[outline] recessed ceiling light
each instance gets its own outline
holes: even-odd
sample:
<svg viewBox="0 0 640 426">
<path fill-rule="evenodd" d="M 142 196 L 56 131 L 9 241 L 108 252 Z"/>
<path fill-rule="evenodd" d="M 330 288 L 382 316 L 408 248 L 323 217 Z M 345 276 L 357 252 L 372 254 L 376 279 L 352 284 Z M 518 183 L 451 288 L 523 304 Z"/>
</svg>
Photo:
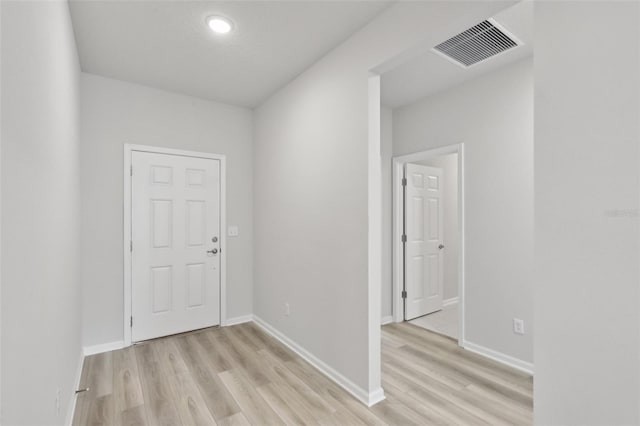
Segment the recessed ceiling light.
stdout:
<svg viewBox="0 0 640 426">
<path fill-rule="evenodd" d="M 233 26 L 232 22 L 227 18 L 220 16 L 209 16 L 206 21 L 209 28 L 214 32 L 218 34 L 227 34 L 232 30 Z"/>
</svg>

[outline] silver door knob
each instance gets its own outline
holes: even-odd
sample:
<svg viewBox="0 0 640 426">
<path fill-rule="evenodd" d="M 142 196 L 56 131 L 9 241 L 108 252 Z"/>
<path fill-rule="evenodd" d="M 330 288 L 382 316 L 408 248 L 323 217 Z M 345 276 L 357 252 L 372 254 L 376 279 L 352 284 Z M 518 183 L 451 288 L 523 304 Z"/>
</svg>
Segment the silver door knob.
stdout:
<svg viewBox="0 0 640 426">
<path fill-rule="evenodd" d="M 439 244 L 438 248 L 441 249 L 443 249 L 445 246 L 443 244 Z"/>
<path fill-rule="evenodd" d="M 208 252 L 206 253 L 210 253 L 214 255 L 218 253 L 218 249 L 214 248 L 214 249 L 206 251 Z"/>
</svg>

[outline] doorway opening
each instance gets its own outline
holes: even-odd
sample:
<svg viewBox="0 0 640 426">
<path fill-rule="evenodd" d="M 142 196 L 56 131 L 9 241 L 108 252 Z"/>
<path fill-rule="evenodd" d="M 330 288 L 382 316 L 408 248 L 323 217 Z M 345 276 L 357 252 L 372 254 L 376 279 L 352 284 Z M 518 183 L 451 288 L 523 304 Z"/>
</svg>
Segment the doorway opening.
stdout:
<svg viewBox="0 0 640 426">
<path fill-rule="evenodd" d="M 382 239 L 381 322 L 389 330 L 401 329 L 427 333 L 431 331 L 455 337 L 459 346 L 530 374 L 533 370 L 532 311 L 532 278 L 530 272 L 533 242 L 533 47 L 532 31 L 533 11 L 531 2 L 521 2 L 492 15 L 489 20 L 519 40 L 518 46 L 467 67 L 458 66 L 433 52 L 434 42 L 418 46 L 375 68 L 380 75 L 380 143 L 381 173 Z M 437 189 L 427 187 L 437 181 L 445 186 L 451 182 L 432 160 L 457 153 L 458 187 L 457 248 L 451 241 L 452 230 L 445 232 L 446 223 L 431 222 L 432 217 L 452 218 L 450 213 L 439 216 L 440 200 Z M 445 291 L 446 265 L 457 264 L 457 293 Z M 453 313 L 458 327 L 432 312 Z M 418 322 L 431 330 L 419 330 L 406 320 Z M 422 237 L 412 236 L 411 225 L 420 229 Z M 449 283 L 455 275 L 456 268 L 448 274 Z M 458 251 L 457 259 L 450 257 L 452 251 Z M 405 191 L 410 197 L 405 206 Z M 378 241 L 370 238 L 372 247 Z M 408 186 L 401 186 L 405 177 Z M 438 213 L 428 215 L 430 209 Z"/>
<path fill-rule="evenodd" d="M 395 157 L 393 161 L 393 280 L 392 290 L 394 322 L 408 321 L 413 324 L 459 341 L 464 341 L 464 190 L 463 144 L 451 146 Z"/>
</svg>

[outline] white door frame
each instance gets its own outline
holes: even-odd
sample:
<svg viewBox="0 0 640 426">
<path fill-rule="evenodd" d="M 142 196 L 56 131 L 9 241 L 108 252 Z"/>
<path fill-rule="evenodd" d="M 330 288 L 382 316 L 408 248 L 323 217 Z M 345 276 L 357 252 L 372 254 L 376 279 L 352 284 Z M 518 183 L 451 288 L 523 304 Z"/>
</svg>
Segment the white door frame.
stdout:
<svg viewBox="0 0 640 426">
<path fill-rule="evenodd" d="M 404 278 L 403 257 L 403 249 L 401 239 L 403 232 L 403 196 L 402 179 L 404 175 L 404 167 L 406 163 L 418 162 L 449 154 L 458 153 L 458 211 L 459 249 L 458 267 L 459 271 L 458 279 L 459 315 L 459 330 L 458 343 L 461 347 L 465 340 L 464 325 L 465 299 L 464 295 L 465 283 L 465 269 L 464 198 L 464 143 L 451 145 L 405 155 L 392 157 L 393 201 L 393 273 L 392 296 L 392 313 L 394 322 L 398 323 L 404 321 L 404 310 L 402 292 Z"/>
<path fill-rule="evenodd" d="M 132 151 L 183 156 L 219 160 L 220 164 L 220 281 L 220 326 L 226 326 L 226 255 L 227 251 L 226 238 L 226 156 L 217 154 L 199 152 L 131 144 L 124 144 L 124 166 L 123 173 L 124 177 L 123 242 L 124 264 L 124 315 L 123 319 L 124 333 L 124 347 L 132 345 L 130 320 L 132 315 L 132 300 L 131 296 L 132 286 L 132 254 L 130 249 L 132 230 L 132 218 L 131 159 Z"/>
</svg>

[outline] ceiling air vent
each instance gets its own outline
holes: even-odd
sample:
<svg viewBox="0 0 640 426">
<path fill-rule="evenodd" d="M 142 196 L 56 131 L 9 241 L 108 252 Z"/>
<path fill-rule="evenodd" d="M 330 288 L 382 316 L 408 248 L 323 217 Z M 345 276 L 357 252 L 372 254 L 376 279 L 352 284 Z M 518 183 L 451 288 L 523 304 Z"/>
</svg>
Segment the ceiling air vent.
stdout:
<svg viewBox="0 0 640 426">
<path fill-rule="evenodd" d="M 518 46 L 520 42 L 505 30 L 499 27 L 495 21 L 489 19 L 437 45 L 432 49 L 437 53 L 444 56 L 465 68 L 485 60 L 498 54 Z"/>
</svg>

